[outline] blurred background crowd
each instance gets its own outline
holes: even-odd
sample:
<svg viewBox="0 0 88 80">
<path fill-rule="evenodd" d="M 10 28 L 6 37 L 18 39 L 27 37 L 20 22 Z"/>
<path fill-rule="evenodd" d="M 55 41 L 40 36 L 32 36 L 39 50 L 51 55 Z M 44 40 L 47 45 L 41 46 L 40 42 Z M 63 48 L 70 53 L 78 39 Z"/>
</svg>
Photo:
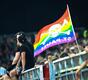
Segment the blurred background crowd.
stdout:
<svg viewBox="0 0 88 80">
<path fill-rule="evenodd" d="M 75 30 L 78 44 L 77 45 L 76 41 L 69 43 L 57 45 L 48 49 L 38 56 L 35 57 L 36 63 L 37 64 L 42 64 L 47 57 L 46 58 L 46 54 L 50 52 L 50 54 L 51 52 L 53 56 L 53 60 L 54 60 L 67 56 L 71 56 L 69 57 L 73 56 L 81 51 L 84 51 L 85 46 L 88 45 L 88 30 L 82 27 L 83 28 L 76 28 Z M 2 66 L 6 68 L 8 68 L 8 67 L 11 63 L 13 59 L 15 54 L 16 44 L 15 35 L 13 34 L 9 34 L 11 35 L 0 35 L 0 66 Z M 34 43 L 34 38 L 35 40 L 36 33 L 26 33 L 26 34 L 28 41 Z M 79 50 L 78 48 L 79 46 Z"/>
</svg>

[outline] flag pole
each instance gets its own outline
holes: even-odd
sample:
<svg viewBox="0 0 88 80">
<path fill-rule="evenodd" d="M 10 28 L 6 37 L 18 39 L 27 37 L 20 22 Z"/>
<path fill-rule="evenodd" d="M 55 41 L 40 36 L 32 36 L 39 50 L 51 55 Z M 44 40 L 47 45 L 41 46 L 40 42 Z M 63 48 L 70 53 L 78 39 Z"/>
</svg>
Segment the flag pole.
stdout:
<svg viewBox="0 0 88 80">
<path fill-rule="evenodd" d="M 79 46 L 78 41 L 77 41 L 75 33 L 72 22 L 70 13 L 68 4 L 67 3 L 67 8 L 69 15 L 72 26 L 73 32 L 76 42 L 78 49 L 79 52 L 81 52 Z"/>
</svg>

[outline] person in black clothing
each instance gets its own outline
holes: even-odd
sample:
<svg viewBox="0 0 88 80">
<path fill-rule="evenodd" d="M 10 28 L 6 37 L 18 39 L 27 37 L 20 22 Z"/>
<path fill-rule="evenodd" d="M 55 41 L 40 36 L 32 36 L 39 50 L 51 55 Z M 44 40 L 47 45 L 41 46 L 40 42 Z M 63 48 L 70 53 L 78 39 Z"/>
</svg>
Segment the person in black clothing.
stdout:
<svg viewBox="0 0 88 80">
<path fill-rule="evenodd" d="M 14 59 L 13 60 L 12 65 L 7 69 L 8 71 L 7 75 L 4 75 L 3 79 L 4 77 L 4 79 L 8 77 L 10 77 L 10 78 L 16 75 L 18 75 L 22 72 L 28 69 L 33 68 L 35 64 L 34 57 L 34 49 L 33 44 L 29 43 L 26 38 L 25 34 L 22 32 L 18 32 L 16 35 L 17 47 Z"/>
</svg>

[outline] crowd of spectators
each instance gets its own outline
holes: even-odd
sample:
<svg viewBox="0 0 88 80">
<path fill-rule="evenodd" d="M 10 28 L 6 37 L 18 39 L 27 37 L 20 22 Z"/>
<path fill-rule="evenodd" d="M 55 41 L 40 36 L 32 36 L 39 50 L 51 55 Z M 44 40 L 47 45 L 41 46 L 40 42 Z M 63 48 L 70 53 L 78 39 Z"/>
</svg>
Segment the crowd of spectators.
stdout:
<svg viewBox="0 0 88 80">
<path fill-rule="evenodd" d="M 46 55 L 44 54 L 50 53 L 48 52 L 52 53 L 53 57 L 52 55 L 53 59 L 54 60 L 68 56 L 71 57 L 80 52 L 84 51 L 84 49 L 88 42 L 88 40 L 84 39 L 82 39 L 80 40 L 79 38 L 78 43 L 77 45 L 75 42 L 69 43 L 58 45 L 55 46 L 48 49 L 38 56 L 37 61 L 38 64 L 44 63 L 42 62 L 46 60 Z M 85 45 L 85 43 L 86 43 L 86 44 Z"/>
</svg>

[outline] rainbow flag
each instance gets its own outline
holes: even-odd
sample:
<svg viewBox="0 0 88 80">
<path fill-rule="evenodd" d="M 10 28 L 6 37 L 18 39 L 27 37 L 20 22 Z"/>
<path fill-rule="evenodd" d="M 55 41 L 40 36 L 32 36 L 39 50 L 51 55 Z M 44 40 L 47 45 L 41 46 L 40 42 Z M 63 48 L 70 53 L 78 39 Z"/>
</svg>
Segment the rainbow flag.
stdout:
<svg viewBox="0 0 88 80">
<path fill-rule="evenodd" d="M 56 21 L 48 25 L 47 25 L 40 30 L 36 36 L 34 46 L 34 56 L 36 56 L 43 52 L 45 50 L 49 48 L 59 44 L 71 42 L 75 40 L 75 37 L 73 27 L 71 20 L 69 11 L 68 6 L 62 17 Z"/>
</svg>

